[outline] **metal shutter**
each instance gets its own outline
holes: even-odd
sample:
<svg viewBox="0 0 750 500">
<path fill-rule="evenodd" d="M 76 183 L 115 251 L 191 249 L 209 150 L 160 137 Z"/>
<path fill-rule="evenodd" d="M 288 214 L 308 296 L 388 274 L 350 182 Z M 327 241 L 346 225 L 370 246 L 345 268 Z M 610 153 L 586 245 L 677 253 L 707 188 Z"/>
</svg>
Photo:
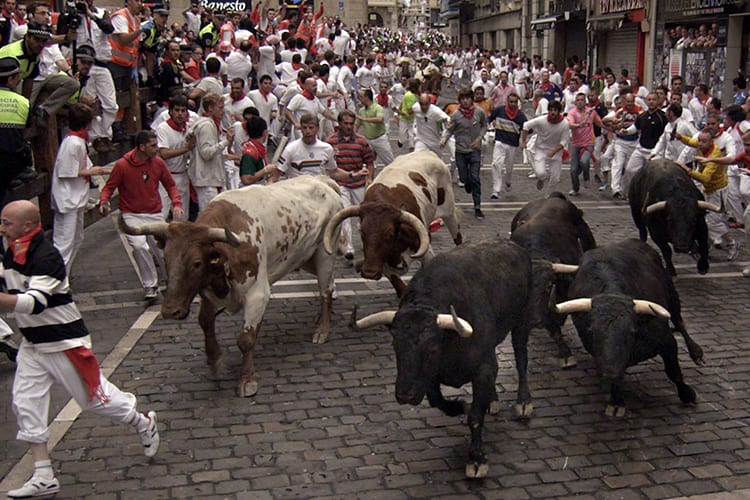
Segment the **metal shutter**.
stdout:
<svg viewBox="0 0 750 500">
<path fill-rule="evenodd" d="M 638 23 L 625 23 L 621 28 L 607 33 L 604 45 L 605 49 L 604 54 L 600 54 L 598 67 L 611 67 L 618 81 L 620 76 L 620 70 L 624 68 L 628 69 L 630 76 L 635 75 L 636 66 Z"/>
</svg>

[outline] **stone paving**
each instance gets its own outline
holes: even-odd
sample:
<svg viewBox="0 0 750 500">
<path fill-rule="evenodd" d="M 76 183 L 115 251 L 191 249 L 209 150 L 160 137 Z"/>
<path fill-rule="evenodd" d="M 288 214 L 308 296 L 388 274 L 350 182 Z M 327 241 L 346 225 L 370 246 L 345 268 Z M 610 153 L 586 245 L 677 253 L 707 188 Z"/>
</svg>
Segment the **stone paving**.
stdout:
<svg viewBox="0 0 750 500">
<path fill-rule="evenodd" d="M 598 382 L 592 363 L 569 321 L 563 329 L 579 364 L 565 371 L 556 366 L 554 345 L 542 329 L 531 332 L 529 374 L 535 416 L 527 423 L 511 418 L 517 380 L 509 342 L 498 347 L 500 414 L 486 418 L 485 441 L 490 463 L 488 478 L 470 482 L 463 477 L 470 436 L 463 418 L 447 417 L 424 402 L 417 407 L 399 405 L 394 398 L 395 362 L 389 333 L 384 327 L 356 333 L 348 326 L 351 309 L 357 304 L 361 315 L 398 305 L 389 283 L 360 280 L 342 257 L 338 262 L 334 326 L 327 345 L 311 344 L 317 307 L 311 275 L 293 275 L 274 287 L 255 352 L 261 387 L 255 398 L 237 398 L 236 389 L 240 358 L 233 335 L 241 328 L 240 316 L 220 315 L 216 328 L 224 353 L 224 370 L 214 379 L 206 367 L 202 333 L 197 323 L 197 306 L 186 321 L 154 320 L 116 367 L 111 380 L 138 395 L 141 409 L 158 411 L 162 443 L 158 456 L 148 463 L 136 434 L 128 427 L 81 414 L 63 434 L 51 454 L 63 490 L 57 498 L 133 499 L 172 498 L 503 498 L 653 499 L 689 496 L 707 498 L 750 498 L 748 387 L 750 380 L 750 348 L 745 340 L 748 281 L 739 273 L 750 257 L 744 247 L 738 262 L 728 263 L 723 250 L 712 250 L 711 273 L 700 277 L 691 258 L 677 255 L 678 288 L 688 329 L 705 351 L 706 366 L 695 367 L 679 337 L 680 359 L 686 381 L 698 391 L 698 404 L 684 407 L 656 359 L 630 369 L 626 378 L 627 417 L 616 420 L 603 415 L 609 391 Z M 138 281 L 110 217 L 90 227 L 73 273 L 75 295 L 94 337 L 96 353 L 104 360 L 144 312 Z M 476 222 L 468 194 L 456 187 L 466 241 L 507 235 L 513 214 L 538 193 L 520 164 L 510 193 L 502 193 L 501 200 L 489 202 L 490 172 L 482 170 L 485 221 Z M 592 188 L 575 199 L 600 244 L 637 236 L 626 205 Z M 10 472 L 22 473 L 24 446 L 14 440 L 15 426 L 9 396 L 13 364 L 0 359 L 0 380 L 4 409 L 0 437 L 7 451 L 0 462 L 5 487 Z M 437 252 L 453 247 L 446 229 L 433 235 Z M 65 405 L 67 396 L 56 392 L 51 418 Z M 470 397 L 468 389 L 446 391 L 454 397 Z M 565 169 L 560 190 L 567 193 L 570 183 Z"/>
</svg>

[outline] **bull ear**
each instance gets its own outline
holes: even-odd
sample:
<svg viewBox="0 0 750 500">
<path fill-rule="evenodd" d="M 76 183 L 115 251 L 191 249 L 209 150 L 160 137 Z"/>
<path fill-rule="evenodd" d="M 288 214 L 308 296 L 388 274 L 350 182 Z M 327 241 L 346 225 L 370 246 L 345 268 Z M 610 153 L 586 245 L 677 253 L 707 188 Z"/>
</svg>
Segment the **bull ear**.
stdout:
<svg viewBox="0 0 750 500">
<path fill-rule="evenodd" d="M 669 319 L 672 317 L 669 311 L 661 305 L 651 301 L 634 299 L 633 301 L 634 305 L 634 311 L 639 314 L 647 314 L 664 318 Z"/>
</svg>

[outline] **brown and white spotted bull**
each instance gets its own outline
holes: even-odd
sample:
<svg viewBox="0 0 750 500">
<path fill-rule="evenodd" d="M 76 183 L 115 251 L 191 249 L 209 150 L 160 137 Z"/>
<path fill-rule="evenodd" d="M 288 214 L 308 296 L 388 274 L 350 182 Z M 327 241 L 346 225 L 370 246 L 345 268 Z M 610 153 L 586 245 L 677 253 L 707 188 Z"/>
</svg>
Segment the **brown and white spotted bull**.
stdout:
<svg viewBox="0 0 750 500">
<path fill-rule="evenodd" d="M 430 260 L 433 255 L 430 245 L 430 237 L 427 228 L 433 220 L 441 217 L 457 246 L 462 242 L 449 169 L 436 154 L 428 151 L 422 151 L 400 156 L 382 171 L 367 189 L 362 204 L 345 208 L 331 219 L 325 232 L 325 247 L 327 252 L 334 253 L 334 234 L 342 221 L 349 217 L 359 216 L 364 258 L 360 270 L 363 278 L 379 280 L 384 274 L 395 288 L 397 295 L 401 296 L 405 286 L 400 276 L 407 270 L 412 259 Z"/>
<path fill-rule="evenodd" d="M 182 222 L 145 224 L 137 227 L 128 227 L 120 220 L 121 229 L 128 234 L 153 234 L 163 248 L 168 282 L 162 306 L 162 316 L 171 319 L 184 319 L 189 313 L 192 300 L 199 293 L 201 298 L 198 322 L 203 328 L 208 365 L 214 373 L 218 369 L 221 353 L 215 334 L 215 318 L 223 308 L 232 313 L 243 311 L 244 323 L 237 342 L 243 356 L 239 385 L 239 395 L 244 397 L 256 395 L 258 384 L 253 357 L 253 350 L 263 316 L 271 294 L 271 284 L 297 269 L 303 269 L 316 275 L 321 296 L 321 309 L 312 343 L 325 343 L 329 334 L 333 285 L 334 257 L 323 249 L 323 235 L 327 222 L 343 207 L 337 185 L 330 178 L 303 176 L 268 186 L 251 186 L 225 192 L 216 197 L 194 223 Z"/>
</svg>

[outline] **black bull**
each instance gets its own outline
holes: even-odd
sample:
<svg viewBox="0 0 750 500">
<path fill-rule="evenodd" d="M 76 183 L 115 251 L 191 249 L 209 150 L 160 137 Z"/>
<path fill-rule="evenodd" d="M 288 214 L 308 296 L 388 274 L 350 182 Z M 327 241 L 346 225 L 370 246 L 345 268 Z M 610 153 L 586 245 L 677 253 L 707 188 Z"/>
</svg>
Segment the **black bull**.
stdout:
<svg viewBox="0 0 750 500">
<path fill-rule="evenodd" d="M 690 403 L 695 402 L 695 391 L 684 383 L 677 356 L 677 344 L 669 325 L 669 318 L 685 340 L 691 357 L 698 365 L 703 363 L 703 351 L 688 335 L 681 313 L 679 296 L 670 277 L 662 266 L 658 253 L 645 243 L 632 239 L 591 250 L 584 255 L 575 278 L 569 289 L 570 300 L 556 306 L 558 312 L 571 314 L 582 343 L 587 351 L 593 356 L 598 370 L 604 379 L 611 384 L 611 396 L 607 409 L 607 415 L 623 416 L 625 412 L 624 397 L 622 390 L 625 372 L 628 367 L 658 355 L 663 359 L 665 371 L 672 382 L 676 384 L 681 402 Z"/>
<path fill-rule="evenodd" d="M 555 292 L 555 302 L 561 302 L 567 300 L 568 287 L 572 279 L 571 273 L 579 263 L 583 252 L 596 247 L 595 239 L 580 210 L 560 193 L 552 193 L 549 198 L 531 201 L 518 212 L 511 223 L 511 240 L 529 251 L 533 259 L 533 285 L 534 293 L 532 321 L 548 330 L 551 337 L 557 345 L 560 364 L 563 368 L 575 366 L 576 361 L 563 337 L 561 327 L 568 316 L 557 314 L 546 306 L 553 284 Z"/>
<path fill-rule="evenodd" d="M 703 194 L 699 191 L 691 177 L 681 168 L 670 160 L 653 160 L 636 173 L 632 180 L 628 194 L 632 217 L 639 231 L 641 240 L 646 241 L 648 233 L 662 252 L 667 270 L 672 276 L 677 275 L 672 262 L 671 242 L 675 252 L 684 253 L 697 251 L 697 268 L 699 273 L 704 274 L 709 270 L 708 254 L 709 250 L 708 231 L 705 219 L 706 210 L 720 211 L 720 207 L 705 202 Z"/>
<path fill-rule="evenodd" d="M 485 414 L 500 411 L 495 385 L 498 366 L 495 349 L 505 338 L 510 330 L 518 375 L 516 414 L 521 417 L 529 417 L 533 411 L 527 379 L 528 304 L 531 291 L 531 260 L 527 252 L 512 242 L 498 240 L 459 247 L 436 257 L 416 273 L 402 296 L 398 311 L 382 311 L 357 321 L 357 327 L 364 328 L 384 323 L 390 326 L 397 363 L 396 398 L 402 404 L 418 405 L 426 395 L 431 406 L 438 408 L 448 415 L 457 415 L 465 412 L 462 402 L 445 400 L 440 389 L 441 384 L 458 387 L 471 382 L 473 398 L 468 414 L 471 442 L 466 474 L 470 478 L 484 477 L 488 470 L 487 458 L 482 449 L 482 431 Z"/>
</svg>

